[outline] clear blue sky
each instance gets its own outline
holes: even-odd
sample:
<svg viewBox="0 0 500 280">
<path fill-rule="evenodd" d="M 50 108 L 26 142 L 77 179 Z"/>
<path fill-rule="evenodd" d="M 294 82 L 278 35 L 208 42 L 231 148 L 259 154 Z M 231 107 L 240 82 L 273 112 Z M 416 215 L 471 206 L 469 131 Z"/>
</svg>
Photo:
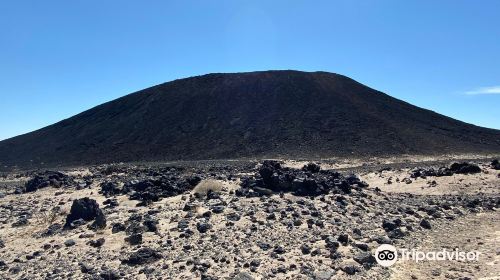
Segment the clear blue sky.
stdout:
<svg viewBox="0 0 500 280">
<path fill-rule="evenodd" d="M 347 75 L 367 85 L 414 104 L 473 124 L 500 129 L 500 1 L 443 1 L 382 1 L 271 1 L 123 1 L 4 1 L 0 2 L 0 140 L 43 127 L 105 102 L 134 91 L 173 79 L 213 72 L 230 72 L 274 69 L 321 70 Z"/>
</svg>

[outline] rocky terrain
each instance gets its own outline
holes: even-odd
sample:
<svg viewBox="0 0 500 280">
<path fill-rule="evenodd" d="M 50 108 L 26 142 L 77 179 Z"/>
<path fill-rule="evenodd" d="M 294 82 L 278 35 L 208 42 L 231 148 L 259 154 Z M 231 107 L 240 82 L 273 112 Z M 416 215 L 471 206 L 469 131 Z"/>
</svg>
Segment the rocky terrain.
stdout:
<svg viewBox="0 0 500 280">
<path fill-rule="evenodd" d="M 498 161 L 483 158 L 471 161 L 420 161 L 384 164 L 377 160 L 363 165 L 351 164 L 336 165 L 331 162 L 259 161 L 213 161 L 166 164 L 112 164 L 57 170 L 42 170 L 2 173 L 0 177 L 0 278 L 5 279 L 331 279 L 491 279 L 500 274 L 500 214 L 500 166 Z M 377 265 L 373 252 L 381 244 L 392 244 L 401 248 L 459 248 L 482 251 L 483 256 L 478 262 L 429 262 L 425 263 L 399 262 L 389 268 Z"/>
</svg>

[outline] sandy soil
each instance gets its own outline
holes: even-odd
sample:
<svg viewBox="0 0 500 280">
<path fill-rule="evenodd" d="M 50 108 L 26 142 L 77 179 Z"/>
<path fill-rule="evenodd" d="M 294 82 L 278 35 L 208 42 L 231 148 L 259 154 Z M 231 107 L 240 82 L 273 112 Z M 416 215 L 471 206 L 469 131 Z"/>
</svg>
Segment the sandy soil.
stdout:
<svg viewBox="0 0 500 280">
<path fill-rule="evenodd" d="M 165 198 L 146 207 L 137 207 L 138 201 L 129 199 L 127 195 L 114 196 L 119 206 L 104 209 L 108 225 L 104 230 L 93 231 L 84 226 L 71 230 L 65 230 L 50 236 L 42 236 L 49 226 L 58 223 L 63 224 L 74 199 L 86 197 L 94 199 L 103 208 L 106 197 L 99 193 L 101 182 L 118 181 L 120 186 L 134 178 L 134 167 L 108 175 L 94 168 L 65 169 L 66 174 L 80 180 L 90 175 L 95 181 L 85 189 L 47 187 L 32 193 L 14 194 L 12 189 L 25 183 L 31 177 L 12 174 L 0 179 L 0 238 L 5 247 L 0 249 L 0 260 L 9 266 L 5 270 L 0 269 L 0 279 L 109 279 L 107 272 L 113 271 L 125 279 L 395 279 L 500 279 L 500 213 L 498 209 L 468 208 L 465 203 L 447 208 L 439 207 L 438 216 L 425 212 L 430 200 L 446 200 L 449 196 L 467 198 L 473 197 L 495 198 L 500 196 L 500 171 L 490 168 L 487 161 L 478 160 L 482 173 L 468 175 L 456 174 L 452 176 L 411 179 L 411 183 L 407 183 L 412 168 L 406 168 L 406 159 L 391 160 L 401 165 L 388 169 L 379 159 L 364 165 L 373 166 L 359 173 L 360 177 L 370 185 L 366 190 L 355 190 L 350 194 L 329 194 L 316 197 L 299 197 L 289 193 L 250 198 L 234 196 L 242 177 L 256 173 L 253 169 L 238 168 L 221 175 L 219 171 L 205 171 L 209 176 L 193 190 L 181 195 Z M 355 259 L 364 252 L 360 246 L 365 246 L 371 255 L 379 245 L 377 238 L 388 235 L 381 226 L 383 220 L 401 219 L 404 238 L 393 239 L 394 245 L 401 248 L 417 248 L 423 250 L 457 247 L 464 250 L 479 250 L 483 255 L 478 263 L 450 262 L 400 262 L 388 269 L 375 264 L 365 267 Z M 112 225 L 116 223 L 128 224 L 134 215 L 153 216 L 159 222 L 157 232 L 143 232 L 143 244 L 132 246 L 125 241 L 128 235 L 124 232 L 112 233 Z M 157 249 L 164 256 L 157 262 L 139 266 L 126 266 L 121 261 L 137 249 L 146 247 Z M 346 233 L 350 242 L 340 245 L 335 255 L 329 250 L 325 237 L 336 239 Z M 195 199 L 196 193 L 206 195 L 208 189 L 220 192 L 220 200 Z M 206 219 L 204 215 L 216 204 L 222 202 L 224 212 Z M 416 160 L 413 164 L 424 162 L 426 166 L 450 159 L 429 158 Z M 320 165 L 325 169 L 342 166 L 346 168 L 357 166 L 356 162 L 333 165 L 327 162 Z M 212 227 L 207 233 L 197 232 L 198 222 L 209 222 Z M 178 226 L 184 219 L 193 233 L 187 238 Z M 11 226 L 20 216 L 29 215 L 29 222 L 22 226 Z M 87 242 L 104 237 L 105 243 L 99 248 L 90 247 Z M 288 167 L 300 168 L 308 161 L 289 161 L 285 163 Z M 423 218 L 431 221 L 432 229 L 424 229 L 418 225 Z M 302 245 L 308 245 L 313 253 L 302 253 Z M 273 253 L 277 246 L 282 246 L 285 251 L 277 255 Z M 357 272 L 352 275 L 346 272 L 348 267 L 354 267 Z M 68 247 L 63 244 L 71 238 L 76 244 Z M 185 205 L 195 203 L 193 210 L 185 211 Z M 270 249 L 264 250 L 259 246 L 263 242 L 269 244 Z M 90 266 L 92 272 L 84 272 L 81 266 Z M 241 216 L 234 221 L 227 218 L 234 214 Z M 54 215 L 49 214 L 54 207 L 61 207 Z M 205 272 L 196 269 L 209 265 Z M 228 173 L 236 177 L 228 180 Z M 276 218 L 269 219 L 274 212 Z M 213 278 L 202 278 L 208 274 Z"/>
<path fill-rule="evenodd" d="M 422 195 L 435 195 L 452 194 L 459 195 L 483 193 L 499 193 L 500 170 L 489 169 L 487 164 L 482 165 L 483 172 L 473 175 L 456 174 L 452 176 L 433 177 L 421 178 L 410 178 L 410 172 L 412 169 L 408 168 L 387 170 L 376 172 L 363 173 L 359 176 L 373 188 L 378 187 L 384 192 L 403 193 L 410 193 Z M 409 179 L 412 183 L 407 183 Z"/>
<path fill-rule="evenodd" d="M 496 212 L 473 214 L 456 220 L 438 224 L 435 228 L 430 231 L 423 234 L 412 237 L 414 241 L 413 248 L 423 251 L 427 251 L 440 250 L 445 248 L 451 251 L 457 248 L 462 251 L 480 251 L 479 261 L 424 261 L 417 263 L 413 261 L 398 262 L 392 269 L 391 279 L 430 279 L 468 279 L 480 279 L 485 280 L 500 279 L 500 214 L 497 210 Z"/>
</svg>

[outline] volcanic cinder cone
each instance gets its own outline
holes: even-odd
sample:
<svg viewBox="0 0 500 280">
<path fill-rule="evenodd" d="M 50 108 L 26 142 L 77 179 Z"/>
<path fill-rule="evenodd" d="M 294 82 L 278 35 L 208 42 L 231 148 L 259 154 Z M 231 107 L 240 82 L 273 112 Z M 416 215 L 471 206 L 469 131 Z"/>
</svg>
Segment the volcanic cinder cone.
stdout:
<svg viewBox="0 0 500 280">
<path fill-rule="evenodd" d="M 46 166 L 84 164 L 123 161 L 183 160 L 273 157 L 306 158 L 357 156 L 373 156 L 411 154 L 428 154 L 500 152 L 500 131 L 474 126 L 412 105 L 365 86 L 345 76 L 322 72 L 276 71 L 226 74 L 211 74 L 172 81 L 140 91 L 101 105 L 45 128 L 0 142 L 0 166 L 36 166 L 42 163 Z"/>
</svg>

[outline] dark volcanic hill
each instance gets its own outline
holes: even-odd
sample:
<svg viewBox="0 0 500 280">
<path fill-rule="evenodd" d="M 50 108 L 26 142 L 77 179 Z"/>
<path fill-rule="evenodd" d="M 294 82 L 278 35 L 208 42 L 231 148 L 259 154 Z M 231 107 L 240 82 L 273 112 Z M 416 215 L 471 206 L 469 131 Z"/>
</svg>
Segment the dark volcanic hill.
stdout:
<svg viewBox="0 0 500 280">
<path fill-rule="evenodd" d="M 6 166 L 18 165 L 22 167 L 35 166 L 42 162 L 46 165 L 67 165 L 125 161 L 176 160 L 210 159 L 250 157 L 278 157 L 309 158 L 340 156 L 367 156 L 409 154 L 436 154 L 468 152 L 500 152 L 500 131 L 478 127 L 452 119 L 428 110 L 421 109 L 365 86 L 347 77 L 326 72 L 267 71 L 261 72 L 226 74 L 213 74 L 177 80 L 152 87 L 101 105 L 45 128 L 0 142 L 0 165 Z"/>
</svg>

